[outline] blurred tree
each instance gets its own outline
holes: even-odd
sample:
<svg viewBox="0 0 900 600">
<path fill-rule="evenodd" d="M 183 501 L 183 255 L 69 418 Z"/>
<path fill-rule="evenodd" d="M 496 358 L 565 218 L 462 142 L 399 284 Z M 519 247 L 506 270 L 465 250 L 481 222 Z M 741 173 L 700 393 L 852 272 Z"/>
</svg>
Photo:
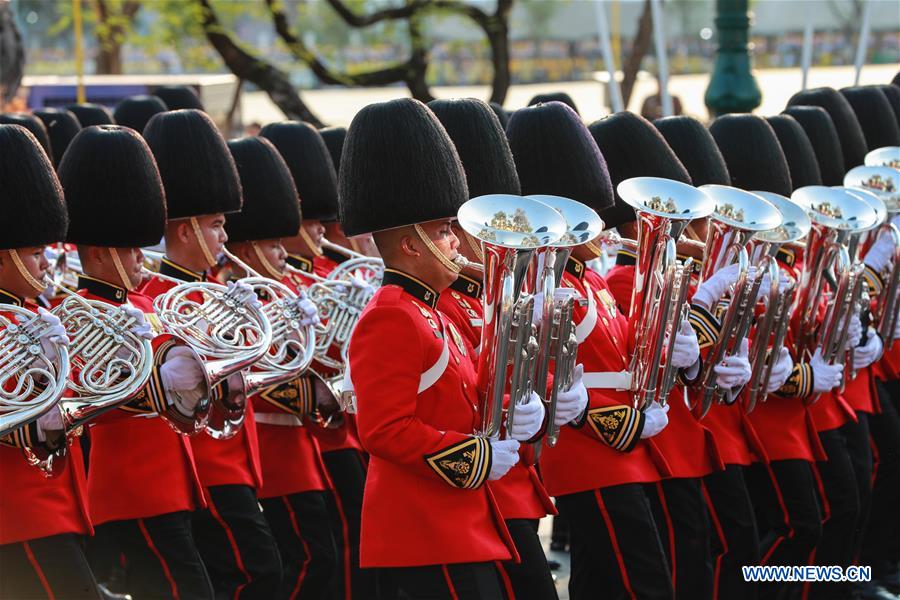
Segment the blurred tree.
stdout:
<svg viewBox="0 0 900 600">
<path fill-rule="evenodd" d="M 15 96 L 24 73 L 25 59 L 25 52 L 21 34 L 15 22 L 15 17 L 7 0 L 0 0 L 0 109 Z"/>
<path fill-rule="evenodd" d="M 98 42 L 99 50 L 96 65 L 96 72 L 100 74 L 123 74 L 122 53 L 122 47 L 126 40 L 126 35 L 133 29 L 136 17 L 141 7 L 141 0 L 91 0 L 91 5 L 95 14 L 96 21 L 94 32 Z"/>
</svg>

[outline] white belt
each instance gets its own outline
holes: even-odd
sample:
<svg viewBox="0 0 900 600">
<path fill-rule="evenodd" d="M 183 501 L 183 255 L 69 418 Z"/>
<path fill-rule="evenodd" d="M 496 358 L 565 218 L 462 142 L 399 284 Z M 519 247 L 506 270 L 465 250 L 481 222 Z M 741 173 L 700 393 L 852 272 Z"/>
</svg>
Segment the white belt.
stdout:
<svg viewBox="0 0 900 600">
<path fill-rule="evenodd" d="M 582 321 L 575 326 L 575 336 L 578 344 L 583 343 L 588 337 L 596 325 L 597 319 L 597 310 L 595 298 L 589 284 L 585 283 L 585 287 L 588 305 L 586 314 Z"/>
<path fill-rule="evenodd" d="M 630 390 L 632 385 L 632 374 L 628 371 L 622 371 L 618 372 L 596 372 L 584 373 L 582 380 L 587 389 L 605 389 Z"/>
<path fill-rule="evenodd" d="M 297 427 L 302 426 L 302 422 L 296 415 L 285 413 L 265 413 L 255 412 L 254 417 L 256 422 L 261 424 L 283 426 L 290 426 Z"/>
</svg>

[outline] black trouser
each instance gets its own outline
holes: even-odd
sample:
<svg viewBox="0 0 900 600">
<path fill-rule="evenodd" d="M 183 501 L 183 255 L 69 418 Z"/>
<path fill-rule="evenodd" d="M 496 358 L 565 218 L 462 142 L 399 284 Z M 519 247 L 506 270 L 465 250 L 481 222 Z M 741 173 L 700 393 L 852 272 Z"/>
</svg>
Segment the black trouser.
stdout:
<svg viewBox="0 0 900 600">
<path fill-rule="evenodd" d="M 569 541 L 569 536 L 568 525 L 564 517 L 560 514 L 551 517 L 552 521 L 551 544 L 553 550 L 565 551 L 568 549 Z"/>
<path fill-rule="evenodd" d="M 806 565 L 822 534 L 822 521 L 817 495 L 817 485 L 811 463 L 797 459 L 772 461 L 769 465 L 758 463 L 751 465 L 746 472 L 748 489 L 756 511 L 756 518 L 760 534 L 760 564 L 795 566 Z M 759 583 L 759 598 L 773 598 L 779 590 L 784 593 L 783 597 L 799 597 L 801 586 L 795 583 L 789 584 Z"/>
<path fill-rule="evenodd" d="M 335 502 L 331 505 L 335 508 L 333 519 L 333 536 L 337 550 L 337 573 L 333 595 L 335 599 L 351 598 L 355 600 L 367 600 L 376 598 L 376 572 L 371 569 L 360 569 L 359 562 L 360 527 L 362 502 L 366 473 L 366 466 L 362 456 L 356 449 L 343 449 L 323 453 L 322 457 L 336 492 Z"/>
<path fill-rule="evenodd" d="M 677 478 L 646 485 L 646 491 L 671 572 L 671 577 L 677 598 L 688 598 L 700 600 L 713 598 L 713 569 L 710 544 L 710 528 L 706 503 L 703 496 L 701 480 L 697 478 Z"/>
<path fill-rule="evenodd" d="M 152 598 L 209 599 L 213 597 L 213 590 L 206 569 L 195 544 L 191 526 L 191 512 L 180 511 L 153 517 L 123 521 L 114 521 L 95 527 L 96 536 L 111 538 L 125 557 L 125 589 L 137 600 Z"/>
<path fill-rule="evenodd" d="M 268 498 L 261 501 L 265 514 L 277 541 L 281 556 L 283 574 L 281 586 L 277 598 L 322 599 L 333 589 L 336 575 L 337 559 L 327 504 L 329 493 L 321 491 L 310 491 L 283 497 Z"/>
<path fill-rule="evenodd" d="M 840 430 L 829 430 L 818 434 L 829 460 L 816 463 L 820 486 L 820 498 L 823 517 L 822 537 L 816 549 L 812 564 L 823 566 L 828 565 L 850 566 L 854 553 L 853 542 L 860 511 L 860 502 L 856 477 L 847 447 L 846 441 Z M 809 585 L 809 598 L 846 598 L 849 594 L 848 586 L 840 583 L 820 583 Z"/>
<path fill-rule="evenodd" d="M 558 597 L 553 579 L 538 534 L 538 520 L 508 519 L 505 522 L 515 545 L 521 560 L 519 564 L 508 561 L 501 563 L 511 584 L 516 600 L 554 600 Z"/>
<path fill-rule="evenodd" d="M 466 563 L 399 568 L 382 568 L 378 575 L 382 593 L 380 597 L 384 600 L 400 599 L 405 600 L 500 600 L 508 598 L 497 565 L 491 561 L 482 563 Z M 385 595 L 384 590 L 390 590 L 389 595 Z"/>
<path fill-rule="evenodd" d="M 667 561 L 647 496 L 641 484 L 624 484 L 601 489 L 577 493 L 557 497 L 557 508 L 569 523 L 571 550 L 571 571 L 569 590 L 571 600 L 595 599 L 599 597 L 609 600 L 629 598 L 644 600 L 664 599 L 671 600 L 674 595 Z"/>
<path fill-rule="evenodd" d="M 760 564 L 759 533 L 749 491 L 744 476 L 744 467 L 737 465 L 726 465 L 724 471 L 716 471 L 703 478 L 713 522 L 713 538 L 715 562 L 715 598 L 757 598 L 759 588 L 744 581 L 743 566 Z"/>
<path fill-rule="evenodd" d="M 859 500 L 859 514 L 853 536 L 851 561 L 858 559 L 871 508 L 873 467 L 870 429 L 867 413 L 857 412 L 858 422 L 849 422 L 840 428 L 840 432 L 844 436 L 849 458 L 854 472 Z"/>
<path fill-rule="evenodd" d="M 877 461 L 869 522 L 862 547 L 860 564 L 871 565 L 875 576 L 887 571 L 893 571 L 897 556 L 892 556 L 891 547 L 900 535 L 900 457 L 900 417 L 894 404 L 890 399 L 888 388 L 883 382 L 876 381 L 882 413 L 869 416 L 869 425 Z"/>
<path fill-rule="evenodd" d="M 249 599 L 253 598 L 272 599 L 277 592 L 281 582 L 281 562 L 275 539 L 262 512 L 254 489 L 245 485 L 225 485 L 208 488 L 209 494 L 208 508 L 194 512 L 193 527 L 197 545 L 209 573 L 217 597 Z"/>
<path fill-rule="evenodd" d="M 61 534 L 17 543 L 0 545 L 0 598 L 37 599 L 49 598 L 66 599 L 99 599 L 99 594 L 95 580 L 84 553 L 81 536 L 74 534 Z M 17 515 L 4 515 L 0 518 L 14 519 Z"/>
</svg>

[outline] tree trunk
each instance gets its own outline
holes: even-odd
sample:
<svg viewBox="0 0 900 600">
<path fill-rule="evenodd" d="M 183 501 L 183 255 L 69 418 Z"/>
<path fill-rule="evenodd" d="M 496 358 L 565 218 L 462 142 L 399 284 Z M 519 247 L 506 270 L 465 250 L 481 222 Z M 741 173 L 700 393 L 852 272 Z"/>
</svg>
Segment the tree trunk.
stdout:
<svg viewBox="0 0 900 600">
<path fill-rule="evenodd" d="M 123 71 L 122 55 L 121 57 L 122 45 L 111 40 L 108 42 L 98 38 L 99 51 L 96 63 L 96 70 L 97 74 L 121 75 Z"/>
<path fill-rule="evenodd" d="M 650 47 L 653 27 L 650 0 L 645 0 L 643 10 L 639 22 L 639 26 L 632 44 L 631 49 L 623 66 L 623 78 L 621 90 L 624 106 L 627 108 L 637 77 L 643 59 Z"/>
</svg>

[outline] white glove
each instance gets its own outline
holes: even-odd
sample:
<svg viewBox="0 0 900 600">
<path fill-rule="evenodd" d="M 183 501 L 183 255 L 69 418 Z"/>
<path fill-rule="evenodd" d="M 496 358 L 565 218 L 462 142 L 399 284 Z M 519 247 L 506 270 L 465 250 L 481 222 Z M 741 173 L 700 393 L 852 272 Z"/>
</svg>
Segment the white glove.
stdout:
<svg viewBox="0 0 900 600">
<path fill-rule="evenodd" d="M 314 325 L 319 323 L 318 312 L 316 305 L 308 297 L 305 292 L 301 292 L 298 296 L 295 302 L 295 306 L 303 315 L 300 322 L 301 326 L 305 327 L 309 325 Z"/>
<path fill-rule="evenodd" d="M 130 327 L 131 332 L 144 339 L 151 340 L 154 338 L 154 334 L 152 333 L 150 324 L 146 320 L 144 314 L 142 311 L 128 304 L 123 304 L 120 307 L 129 317 L 135 319 L 135 323 Z"/>
<path fill-rule="evenodd" d="M 870 327 L 868 330 L 868 336 L 865 344 L 854 348 L 852 369 L 856 371 L 866 368 L 872 364 L 880 358 L 883 350 L 883 345 L 882 341 L 874 329 Z"/>
<path fill-rule="evenodd" d="M 652 437 L 658 434 L 667 426 L 668 422 L 667 413 L 669 409 L 669 405 L 662 406 L 657 402 L 654 401 L 644 412 L 644 426 L 641 433 L 641 438 L 644 439 Z"/>
<path fill-rule="evenodd" d="M 699 344 L 696 334 L 687 319 L 683 319 L 680 329 L 676 336 L 670 361 L 673 366 L 677 368 L 686 368 L 690 367 L 696 363 L 700 354 Z"/>
<path fill-rule="evenodd" d="M 245 283 L 240 281 L 231 281 L 227 282 L 228 294 L 238 302 L 250 307 L 253 307 L 258 309 L 262 307 L 262 303 L 258 299 L 255 293 L 251 287 Z"/>
<path fill-rule="evenodd" d="M 588 395 L 587 390 L 583 382 L 583 377 L 584 369 L 583 364 L 579 364 L 574 368 L 573 375 L 573 382 L 569 389 L 558 392 L 556 411 L 554 418 L 554 426 L 561 427 L 578 418 L 584 411 L 588 402 Z"/>
<path fill-rule="evenodd" d="M 61 410 L 56 405 L 37 419 L 39 438 L 44 437 L 39 441 L 43 441 L 47 438 L 47 433 L 58 433 L 64 431 L 65 427 Z"/>
<path fill-rule="evenodd" d="M 781 388 L 786 382 L 792 372 L 794 363 L 787 348 L 782 347 L 776 362 L 772 369 L 767 389 L 767 393 L 771 393 Z"/>
<path fill-rule="evenodd" d="M 543 312 L 543 300 L 544 302 L 543 292 L 534 293 L 533 324 L 538 327 L 542 322 Z M 566 287 L 559 287 L 555 289 L 553 301 L 556 302 L 563 301 L 578 294 L 575 289 Z"/>
<path fill-rule="evenodd" d="M 510 423 L 506 422 L 507 435 L 515 440 L 524 441 L 530 440 L 540 429 L 543 422 L 544 414 L 544 408 L 542 399 L 536 392 L 532 392 L 530 400 L 527 404 L 517 404 L 514 413 L 512 425 L 510 428 Z"/>
<path fill-rule="evenodd" d="M 838 386 L 841 382 L 843 371 L 843 364 L 839 363 L 831 365 L 824 361 L 821 354 L 821 349 L 817 349 L 814 354 L 810 362 L 813 373 L 813 393 L 822 393 L 827 392 Z"/>
<path fill-rule="evenodd" d="M 42 357 L 49 362 L 56 363 L 58 356 L 56 346 L 60 344 L 68 346 L 70 341 L 60 320 L 57 316 L 43 308 L 38 307 L 38 322 L 33 323 L 29 320 L 20 323 L 24 331 L 30 335 L 38 338 L 41 345 Z M 36 354 L 34 362 L 39 362 L 40 358 Z"/>
<path fill-rule="evenodd" d="M 882 232 L 869 249 L 863 260 L 866 265 L 878 273 L 882 273 L 890 264 L 894 248 L 893 243 L 890 237 L 886 232 Z"/>
<path fill-rule="evenodd" d="M 207 392 L 203 368 L 192 351 L 182 346 L 176 346 L 167 352 L 165 359 L 159 370 L 167 400 L 182 414 L 187 417 L 192 417 L 197 404 L 206 396 Z"/>
<path fill-rule="evenodd" d="M 856 348 L 861 343 L 862 327 L 860 317 L 858 313 L 854 313 L 851 318 L 848 330 L 847 343 L 845 350 L 849 350 L 851 348 Z"/>
<path fill-rule="evenodd" d="M 699 305 L 707 310 L 711 310 L 725 294 L 732 285 L 736 282 L 739 271 L 739 266 L 735 263 L 719 270 L 699 286 L 692 299 L 692 302 Z"/>
<path fill-rule="evenodd" d="M 367 291 L 372 290 L 372 286 L 367 282 L 361 278 L 354 274 L 351 274 L 350 279 L 352 287 L 358 290 L 362 290 Z"/>
<path fill-rule="evenodd" d="M 488 479 L 491 480 L 498 480 L 508 473 L 511 468 L 519 461 L 519 456 L 518 451 L 521 444 L 516 440 L 501 440 L 491 439 L 490 443 L 492 451 L 492 457 L 490 473 Z"/>
<path fill-rule="evenodd" d="M 758 292 L 757 299 L 767 298 L 770 292 L 771 283 L 768 273 L 763 278 Z M 779 269 L 778 293 L 782 294 L 791 280 L 791 279 L 783 270 Z"/>
<path fill-rule="evenodd" d="M 721 364 L 714 367 L 714 371 L 717 375 L 716 382 L 719 387 L 725 389 L 730 389 L 746 385 L 749 381 L 752 375 L 751 367 L 747 357 L 748 353 L 748 340 L 744 339 L 741 344 L 738 354 L 726 357 Z"/>
</svg>

